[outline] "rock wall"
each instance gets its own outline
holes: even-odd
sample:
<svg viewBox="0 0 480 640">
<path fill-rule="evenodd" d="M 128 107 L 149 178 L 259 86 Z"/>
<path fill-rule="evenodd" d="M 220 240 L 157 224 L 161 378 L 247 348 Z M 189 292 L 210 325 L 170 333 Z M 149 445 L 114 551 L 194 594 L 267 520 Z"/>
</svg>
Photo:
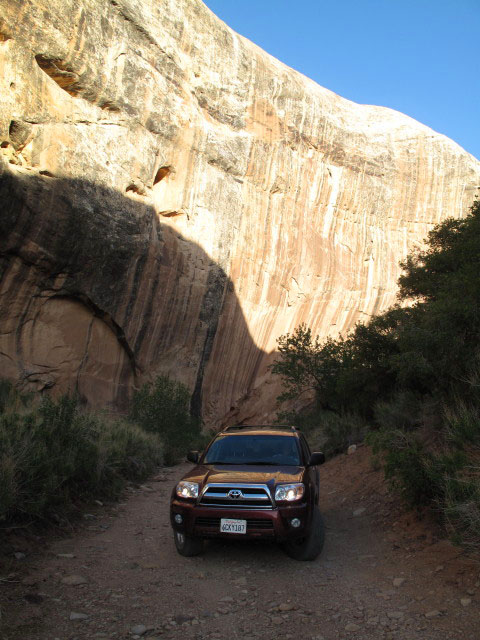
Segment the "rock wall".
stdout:
<svg viewBox="0 0 480 640">
<path fill-rule="evenodd" d="M 480 163 L 450 140 L 403 115 L 384 108 L 352 104 L 293 71 L 229 29 L 198 0 L 3 0 L 0 10 L 0 372 L 26 388 L 52 392 L 76 389 L 92 405 L 124 407 L 133 386 L 164 372 L 186 383 L 193 392 L 193 405 L 212 426 L 236 419 L 269 420 L 278 390 L 266 372 L 279 335 L 306 321 L 321 336 L 339 333 L 394 303 L 399 261 L 424 239 L 431 226 L 448 216 L 462 216 L 468 211 L 480 184 Z"/>
</svg>

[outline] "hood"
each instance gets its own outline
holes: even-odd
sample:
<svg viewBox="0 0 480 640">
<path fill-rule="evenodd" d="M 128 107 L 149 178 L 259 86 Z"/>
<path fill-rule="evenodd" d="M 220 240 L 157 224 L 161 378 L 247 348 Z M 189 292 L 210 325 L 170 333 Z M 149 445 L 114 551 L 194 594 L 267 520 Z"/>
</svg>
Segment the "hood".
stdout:
<svg viewBox="0 0 480 640">
<path fill-rule="evenodd" d="M 305 471 L 305 468 L 300 466 L 284 466 L 246 465 L 197 465 L 181 479 L 199 483 L 202 487 L 208 483 L 241 483 L 266 484 L 270 487 L 274 486 L 280 483 L 285 483 L 302 482 Z"/>
</svg>

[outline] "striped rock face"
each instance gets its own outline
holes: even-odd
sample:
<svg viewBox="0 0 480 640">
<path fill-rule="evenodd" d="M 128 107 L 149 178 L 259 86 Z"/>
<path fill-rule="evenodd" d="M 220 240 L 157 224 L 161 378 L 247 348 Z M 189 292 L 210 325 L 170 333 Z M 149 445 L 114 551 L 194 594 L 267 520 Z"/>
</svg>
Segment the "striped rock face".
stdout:
<svg viewBox="0 0 480 640">
<path fill-rule="evenodd" d="M 480 163 L 450 140 L 407 117 L 388 109 L 351 103 L 293 71 L 229 29 L 198 0 L 3 0 L 0 15 L 0 297 L 0 371 L 24 388 L 55 393 L 76 389 L 91 405 L 124 408 L 134 386 L 163 372 L 187 384 L 193 393 L 193 406 L 211 426 L 237 420 L 267 421 L 273 414 L 279 385 L 269 378 L 267 367 L 274 357 L 277 337 L 306 321 L 319 336 L 336 335 L 394 303 L 400 260 L 421 243 L 432 226 L 448 216 L 465 216 L 480 186 Z"/>
</svg>

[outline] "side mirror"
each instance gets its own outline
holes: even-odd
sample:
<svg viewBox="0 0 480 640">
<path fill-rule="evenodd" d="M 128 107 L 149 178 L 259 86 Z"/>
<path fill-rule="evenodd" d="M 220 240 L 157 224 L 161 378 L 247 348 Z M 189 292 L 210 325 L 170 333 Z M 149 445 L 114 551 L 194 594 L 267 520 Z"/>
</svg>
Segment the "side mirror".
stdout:
<svg viewBox="0 0 480 640">
<path fill-rule="evenodd" d="M 315 466 L 323 464 L 325 461 L 325 454 L 322 452 L 314 452 L 313 454 L 312 452 L 310 459 L 308 463 L 308 466 Z"/>
<path fill-rule="evenodd" d="M 200 456 L 198 451 L 189 451 L 186 456 L 188 461 L 193 463 L 197 463 L 199 459 Z"/>
</svg>

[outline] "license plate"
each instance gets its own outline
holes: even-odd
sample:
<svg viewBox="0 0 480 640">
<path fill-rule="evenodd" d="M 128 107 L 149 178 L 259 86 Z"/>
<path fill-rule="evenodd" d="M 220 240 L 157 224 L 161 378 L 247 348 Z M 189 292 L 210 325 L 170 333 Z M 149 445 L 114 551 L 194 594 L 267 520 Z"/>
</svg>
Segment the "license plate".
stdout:
<svg viewBox="0 0 480 640">
<path fill-rule="evenodd" d="M 247 524 L 246 520 L 232 519 L 223 519 L 222 517 L 220 525 L 220 532 L 239 534 L 246 534 L 246 524 Z"/>
</svg>

